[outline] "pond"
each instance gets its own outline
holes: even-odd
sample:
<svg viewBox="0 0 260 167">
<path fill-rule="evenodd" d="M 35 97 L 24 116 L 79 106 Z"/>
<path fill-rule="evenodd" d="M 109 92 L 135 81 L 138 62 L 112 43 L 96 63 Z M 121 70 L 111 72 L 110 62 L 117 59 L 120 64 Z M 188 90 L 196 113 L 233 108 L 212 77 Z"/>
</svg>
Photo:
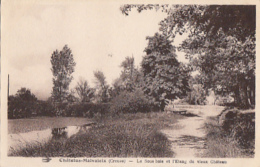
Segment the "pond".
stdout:
<svg viewBox="0 0 260 167">
<path fill-rule="evenodd" d="M 56 140 L 63 139 L 67 139 L 76 134 L 82 132 L 86 132 L 89 128 L 95 124 L 96 123 L 87 123 L 89 124 L 85 124 L 78 126 L 70 126 L 59 128 L 45 129 L 45 130 L 26 132 L 27 133 L 9 134 L 8 137 L 8 145 L 9 151 L 16 150 L 18 150 L 25 147 L 29 145 L 32 146 L 38 144 L 43 144 L 47 142 L 52 139 L 58 139 Z"/>
</svg>

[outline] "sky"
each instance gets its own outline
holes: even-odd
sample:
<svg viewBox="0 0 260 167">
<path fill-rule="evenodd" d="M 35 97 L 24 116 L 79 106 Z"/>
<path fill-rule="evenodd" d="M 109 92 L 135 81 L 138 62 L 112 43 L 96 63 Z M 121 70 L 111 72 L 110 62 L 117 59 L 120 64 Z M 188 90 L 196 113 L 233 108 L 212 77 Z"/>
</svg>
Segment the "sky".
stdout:
<svg viewBox="0 0 260 167">
<path fill-rule="evenodd" d="M 147 44 L 146 36 L 153 36 L 159 29 L 159 22 L 166 17 L 165 13 L 153 11 L 144 11 L 140 14 L 134 10 L 127 16 L 123 15 L 119 9 L 121 4 L 104 2 L 100 3 L 94 2 L 76 2 L 58 1 L 54 2 L 48 1 L 28 1 L 23 0 L 6 3 L 6 8 L 10 10 L 4 10 L 4 18 L 5 23 L 2 29 L 5 41 L 4 49 L 8 68 L 8 73 L 10 76 L 10 95 L 14 95 L 22 86 L 28 88 L 40 99 L 46 99 L 51 96 L 52 84 L 52 78 L 50 58 L 54 50 L 61 50 L 66 43 L 71 50 L 76 64 L 75 71 L 73 75 L 74 78 L 69 88 L 74 88 L 80 78 L 86 79 L 91 86 L 94 86 L 94 77 L 93 72 L 99 70 L 103 72 L 106 77 L 108 83 L 111 84 L 113 80 L 119 77 L 121 71 L 120 64 L 127 56 L 133 56 L 135 59 L 135 64 L 140 67 L 140 63 L 145 53 L 143 52 Z M 184 58 L 183 53 L 177 52 L 178 59 L 183 62 L 188 62 Z"/>
</svg>

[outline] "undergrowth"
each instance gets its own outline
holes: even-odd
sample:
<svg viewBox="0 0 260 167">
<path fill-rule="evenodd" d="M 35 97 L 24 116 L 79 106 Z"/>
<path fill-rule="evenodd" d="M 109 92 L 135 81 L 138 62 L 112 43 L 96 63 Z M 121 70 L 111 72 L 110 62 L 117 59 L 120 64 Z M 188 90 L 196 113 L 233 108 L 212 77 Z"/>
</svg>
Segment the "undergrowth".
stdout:
<svg viewBox="0 0 260 167">
<path fill-rule="evenodd" d="M 254 146 L 255 142 L 254 135 L 252 137 L 252 133 L 254 133 L 254 126 L 252 126 L 252 122 L 251 122 L 247 119 L 241 119 L 237 118 L 230 124 L 229 122 L 229 129 L 225 126 L 219 126 L 217 118 L 212 118 L 205 124 L 206 134 L 207 132 L 206 142 L 207 148 L 205 152 L 204 157 L 217 158 L 236 158 L 241 157 L 239 158 L 248 157 L 254 157 Z"/>
</svg>

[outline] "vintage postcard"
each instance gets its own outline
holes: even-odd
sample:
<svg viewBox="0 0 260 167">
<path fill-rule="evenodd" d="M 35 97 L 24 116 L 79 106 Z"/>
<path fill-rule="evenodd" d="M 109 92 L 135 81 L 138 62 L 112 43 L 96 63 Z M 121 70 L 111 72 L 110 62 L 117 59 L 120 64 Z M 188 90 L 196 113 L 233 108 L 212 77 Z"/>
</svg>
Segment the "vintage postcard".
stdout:
<svg viewBox="0 0 260 167">
<path fill-rule="evenodd" d="M 259 1 L 184 1 L 168 0 L 164 1 L 94 0 L 1 0 L 1 167 L 43 166 L 138 166 L 205 167 L 209 166 L 220 167 L 259 167 L 259 124 L 257 113 L 259 109 L 259 61 L 257 57 L 259 50 Z"/>
</svg>

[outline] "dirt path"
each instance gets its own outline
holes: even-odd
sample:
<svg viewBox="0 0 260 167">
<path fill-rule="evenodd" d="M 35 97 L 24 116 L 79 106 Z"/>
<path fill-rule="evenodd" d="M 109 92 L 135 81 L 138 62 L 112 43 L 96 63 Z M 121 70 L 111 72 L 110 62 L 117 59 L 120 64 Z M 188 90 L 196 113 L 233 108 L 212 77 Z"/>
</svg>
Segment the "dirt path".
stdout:
<svg viewBox="0 0 260 167">
<path fill-rule="evenodd" d="M 203 128 L 203 126 L 206 120 L 209 116 L 216 116 L 225 108 L 218 106 L 186 106 L 189 108 L 182 108 L 187 110 L 190 115 L 195 114 L 192 116 L 190 116 L 184 119 L 178 120 L 180 121 L 172 126 L 179 127 L 180 128 L 165 129 L 161 131 L 168 137 L 171 142 L 172 140 L 172 149 L 175 153 L 175 157 L 183 157 L 181 158 L 190 157 L 201 157 L 201 156 L 203 152 L 206 148 L 205 144 L 205 140 L 206 134 Z"/>
</svg>

